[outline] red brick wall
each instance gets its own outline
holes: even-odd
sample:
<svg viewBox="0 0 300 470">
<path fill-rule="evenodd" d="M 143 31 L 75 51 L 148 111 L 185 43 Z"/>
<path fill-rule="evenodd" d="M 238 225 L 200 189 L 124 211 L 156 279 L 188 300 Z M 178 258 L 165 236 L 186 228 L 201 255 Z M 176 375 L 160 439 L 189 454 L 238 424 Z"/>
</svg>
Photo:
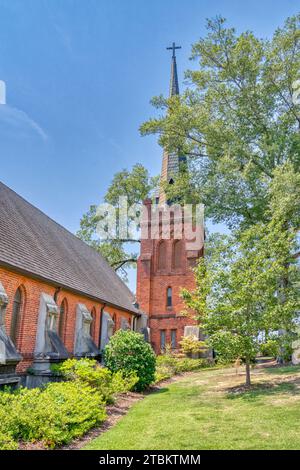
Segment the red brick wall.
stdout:
<svg viewBox="0 0 300 470">
<path fill-rule="evenodd" d="M 48 284 L 14 272 L 0 266 L 0 280 L 9 298 L 9 303 L 7 307 L 5 321 L 8 334 L 10 329 L 12 314 L 13 300 L 17 289 L 20 287 L 22 291 L 24 303 L 21 310 L 21 318 L 17 343 L 17 347 L 24 359 L 18 366 L 18 372 L 25 371 L 27 367 L 31 365 L 35 346 L 40 299 L 41 293 L 45 293 L 53 296 L 57 288 Z M 84 303 L 89 311 L 95 310 L 94 340 L 97 345 L 99 344 L 100 317 L 103 304 L 92 300 L 87 297 L 81 296 L 66 290 L 61 290 L 57 297 L 57 305 L 60 306 L 62 301 L 66 299 L 67 308 L 65 314 L 65 318 L 63 340 L 66 347 L 71 354 L 73 353 L 75 335 L 76 309 L 78 303 Z M 105 311 L 116 317 L 116 329 L 120 329 L 121 317 L 125 317 L 131 326 L 133 315 L 125 311 L 109 306 L 105 306 Z"/>
<path fill-rule="evenodd" d="M 185 306 L 180 296 L 180 289 L 185 288 L 192 290 L 195 286 L 195 280 L 192 270 L 197 258 L 203 254 L 202 250 L 193 253 L 186 251 L 184 235 L 183 234 L 180 267 L 174 269 L 173 254 L 175 240 L 171 238 L 164 240 L 166 253 L 166 264 L 164 269 L 159 269 L 159 263 L 158 256 L 161 239 L 142 239 L 141 244 L 141 252 L 138 260 L 137 281 L 137 300 L 141 310 L 148 314 L 151 333 L 151 342 L 157 354 L 161 353 L 160 342 L 160 330 L 166 330 L 166 342 L 171 343 L 171 330 L 177 329 L 177 345 L 183 335 L 185 326 L 195 323 L 191 318 L 184 317 L 180 315 Z M 168 287 L 172 287 L 172 307 L 167 307 L 167 291 Z"/>
</svg>

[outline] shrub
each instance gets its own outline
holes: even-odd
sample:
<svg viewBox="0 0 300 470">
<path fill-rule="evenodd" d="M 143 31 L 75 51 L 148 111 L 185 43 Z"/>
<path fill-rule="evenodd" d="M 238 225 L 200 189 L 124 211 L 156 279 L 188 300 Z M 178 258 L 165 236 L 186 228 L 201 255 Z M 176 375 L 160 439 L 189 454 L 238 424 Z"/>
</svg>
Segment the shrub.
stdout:
<svg viewBox="0 0 300 470">
<path fill-rule="evenodd" d="M 181 347 L 182 352 L 187 355 L 189 356 L 193 354 L 197 354 L 201 352 L 203 352 L 208 349 L 207 348 L 204 341 L 199 341 L 199 339 L 195 336 L 190 335 L 188 336 L 184 336 L 179 343 Z"/>
<path fill-rule="evenodd" d="M 184 372 L 193 371 L 201 369 L 201 368 L 210 366 L 209 362 L 205 359 L 194 359 L 190 358 L 182 357 L 172 354 L 169 350 L 166 353 L 157 357 L 157 361 L 156 374 L 155 381 L 158 382 L 162 380 L 168 379 L 174 375 Z"/>
<path fill-rule="evenodd" d="M 171 373 L 169 369 L 162 366 L 160 366 L 156 368 L 155 379 L 155 383 L 162 382 L 160 381 L 166 380 L 172 377 L 173 374 Z"/>
<path fill-rule="evenodd" d="M 4 449 L 8 446 L 16 446 L 15 441 L 20 440 L 32 442 L 41 441 L 48 447 L 53 447 L 69 442 L 73 439 L 82 435 L 91 428 L 101 423 L 105 419 L 106 414 L 101 394 L 88 385 L 77 382 L 51 383 L 42 389 L 21 389 L 12 393 L 0 393 L 0 444 Z M 7 439 L 1 439 L 2 433 Z"/>
<path fill-rule="evenodd" d="M 0 450 L 17 450 L 18 448 L 18 444 L 13 438 L 10 434 L 11 433 L 6 432 L 4 433 L 0 431 Z"/>
<path fill-rule="evenodd" d="M 150 345 L 146 342 L 141 334 L 128 330 L 118 330 L 111 338 L 109 344 L 106 346 L 104 355 L 106 367 L 115 373 L 121 370 L 126 376 L 134 372 L 138 376 L 138 381 L 135 385 L 134 389 L 138 391 L 142 391 L 154 381 L 155 377 L 155 373 L 156 357 Z"/>
<path fill-rule="evenodd" d="M 14 449 L 18 447 L 17 441 L 22 440 L 26 442 L 41 441 L 48 447 L 53 447 L 69 442 L 73 439 L 82 435 L 90 429 L 103 421 L 106 417 L 105 404 L 112 401 L 115 394 L 128 391 L 137 383 L 138 379 L 135 373 L 128 373 L 125 377 L 121 371 L 114 373 L 98 364 L 95 360 L 85 359 L 78 360 L 70 359 L 53 368 L 57 375 L 63 376 L 68 381 L 51 383 L 43 388 L 29 389 L 22 388 L 15 391 L 6 390 L 0 393 L 0 449 Z"/>
<path fill-rule="evenodd" d="M 115 395 L 119 393 L 127 392 L 133 388 L 138 381 L 137 375 L 133 372 L 125 376 L 121 370 L 113 374 L 110 370 L 99 365 L 96 360 L 88 359 L 82 359 L 78 360 L 74 359 L 68 359 L 56 368 L 56 371 L 62 375 L 68 380 L 78 380 L 97 390 L 102 396 L 103 400 L 107 403 L 112 403 Z"/>
<path fill-rule="evenodd" d="M 264 343 L 260 345 L 260 351 L 263 356 L 267 356 L 276 357 L 279 355 L 279 346 L 278 341 L 277 341 L 274 339 L 269 339 Z"/>
<path fill-rule="evenodd" d="M 167 350 L 166 353 L 161 355 L 157 356 L 156 361 L 156 368 L 155 381 L 156 383 L 169 378 L 176 374 L 176 360 L 175 358 L 169 350 Z"/>
<path fill-rule="evenodd" d="M 195 371 L 203 368 L 208 367 L 211 365 L 206 359 L 198 358 L 200 359 L 185 358 L 181 358 L 183 359 L 178 359 L 176 369 L 176 373 L 186 372 L 191 371 Z"/>
<path fill-rule="evenodd" d="M 156 360 L 157 366 L 157 367 L 164 368 L 168 369 L 170 371 L 171 375 L 174 375 L 176 373 L 176 369 L 177 361 L 176 357 L 170 353 L 164 353 L 166 354 L 159 355 Z"/>
</svg>

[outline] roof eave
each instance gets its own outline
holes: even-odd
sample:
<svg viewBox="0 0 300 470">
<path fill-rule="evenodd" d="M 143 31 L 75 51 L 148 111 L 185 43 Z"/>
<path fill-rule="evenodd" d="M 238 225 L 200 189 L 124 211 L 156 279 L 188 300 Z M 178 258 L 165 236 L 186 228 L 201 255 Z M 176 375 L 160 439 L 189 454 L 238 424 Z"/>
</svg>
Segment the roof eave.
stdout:
<svg viewBox="0 0 300 470">
<path fill-rule="evenodd" d="M 43 281 L 49 284 L 54 287 L 63 289 L 76 294 L 101 303 L 111 307 L 120 309 L 135 316 L 141 316 L 141 313 L 134 311 L 120 305 L 115 304 L 105 299 L 100 298 L 84 292 L 63 284 L 57 282 L 53 280 L 31 272 L 26 270 L 27 269 L 17 267 L 1 260 L 0 261 L 0 266 L 1 266 L 19 274 L 25 275 L 33 279 Z"/>
</svg>

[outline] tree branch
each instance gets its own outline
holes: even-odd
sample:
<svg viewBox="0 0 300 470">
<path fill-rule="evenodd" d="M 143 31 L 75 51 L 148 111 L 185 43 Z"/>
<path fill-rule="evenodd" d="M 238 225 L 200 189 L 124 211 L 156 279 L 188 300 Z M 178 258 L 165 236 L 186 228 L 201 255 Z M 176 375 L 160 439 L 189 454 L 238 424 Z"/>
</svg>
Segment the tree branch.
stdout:
<svg viewBox="0 0 300 470">
<path fill-rule="evenodd" d="M 124 260 L 112 263 L 111 266 L 114 267 L 115 271 L 119 270 L 120 269 L 127 263 L 136 263 L 137 261 L 137 259 L 135 258 L 129 258 Z"/>
</svg>

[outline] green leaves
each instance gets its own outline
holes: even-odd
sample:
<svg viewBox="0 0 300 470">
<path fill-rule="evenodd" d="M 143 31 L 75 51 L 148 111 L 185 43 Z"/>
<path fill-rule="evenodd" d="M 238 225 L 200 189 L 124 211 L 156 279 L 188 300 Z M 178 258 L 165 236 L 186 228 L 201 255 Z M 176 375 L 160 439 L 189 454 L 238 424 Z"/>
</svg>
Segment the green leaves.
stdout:
<svg viewBox="0 0 300 470">
<path fill-rule="evenodd" d="M 132 250 L 132 244 L 139 245 L 138 241 L 129 236 L 125 239 L 118 236 L 120 203 L 119 198 L 123 196 L 127 198 L 127 203 L 128 209 L 135 204 L 141 204 L 150 195 L 152 190 L 157 186 L 157 179 L 150 177 L 148 171 L 140 164 L 135 164 L 131 171 L 125 169 L 115 174 L 111 183 L 107 190 L 104 199 L 105 203 L 110 204 L 114 210 L 116 215 L 116 234 L 113 234 L 105 240 L 100 239 L 97 233 L 97 226 L 101 219 L 97 212 L 97 205 L 91 205 L 89 211 L 83 215 L 80 224 L 80 229 L 77 233 L 77 236 L 102 254 L 107 261 L 118 273 L 126 282 L 127 278 L 127 269 L 136 265 L 138 250 Z M 134 216 L 129 214 L 128 219 L 129 225 Z"/>
<path fill-rule="evenodd" d="M 150 120 L 141 126 L 142 135 L 153 133 L 158 135 L 160 144 L 168 151 L 179 151 L 189 159 L 190 182 L 177 182 L 169 188 L 170 198 L 177 192 L 183 201 L 205 203 L 207 217 L 211 217 L 217 222 L 224 222 L 234 229 L 248 226 L 264 220 L 264 214 L 269 202 L 268 188 L 274 176 L 274 169 L 287 162 L 291 162 L 298 173 L 300 164 L 299 104 L 293 103 L 293 83 L 299 78 L 300 62 L 300 47 L 299 38 L 300 14 L 287 20 L 284 26 L 276 31 L 270 41 L 260 39 L 248 31 L 238 35 L 233 28 L 228 28 L 224 18 L 218 17 L 207 22 L 207 35 L 193 45 L 191 58 L 197 62 L 196 69 L 187 71 L 186 76 L 188 84 L 186 91 L 181 97 L 153 100 L 160 110 L 166 110 L 166 114 Z"/>
<path fill-rule="evenodd" d="M 105 365 L 113 372 L 122 371 L 126 375 L 134 372 L 138 376 L 138 381 L 134 388 L 138 391 L 142 391 L 154 381 L 156 360 L 155 355 L 150 345 L 146 342 L 141 334 L 128 330 L 118 330 L 112 337 L 105 349 Z"/>
<path fill-rule="evenodd" d="M 259 351 L 262 333 L 278 336 L 279 329 L 286 332 L 279 340 L 286 343 L 292 340 L 299 317 L 300 305 L 299 284 L 300 274 L 295 255 L 299 250 L 297 235 L 299 227 L 300 178 L 291 163 L 287 163 L 274 170 L 271 184 L 268 189 L 269 204 L 265 211 L 265 221 L 254 224 L 248 228 L 236 230 L 230 237 L 215 237 L 208 241 L 207 257 L 200 259 L 195 271 L 196 279 L 196 288 L 193 292 L 183 291 L 182 295 L 188 308 L 195 311 L 199 322 L 209 336 L 209 344 L 222 356 L 233 359 L 239 357 L 251 359 Z"/>
<path fill-rule="evenodd" d="M 104 198 L 106 202 L 116 207 L 118 207 L 120 196 L 127 196 L 128 206 L 138 203 L 141 203 L 144 199 L 148 197 L 151 190 L 153 188 L 151 179 L 147 170 L 140 164 L 135 164 L 132 169 L 131 172 L 125 169 L 115 174 Z"/>
<path fill-rule="evenodd" d="M 127 373 L 126 377 L 121 371 L 114 373 L 99 365 L 95 360 L 85 359 L 78 360 L 70 359 L 59 365 L 53 367 L 53 371 L 66 380 L 64 382 L 50 383 L 43 388 L 27 389 L 20 389 L 14 392 L 0 392 L 0 449 L 18 449 L 18 441 L 32 442 L 40 441 L 47 447 L 52 448 L 69 442 L 73 439 L 82 435 L 105 420 L 106 416 L 105 404 L 112 403 L 114 398 L 117 394 L 129 391 L 134 387 L 138 380 L 134 373 Z"/>
<path fill-rule="evenodd" d="M 73 381 L 78 381 L 91 387 L 101 394 L 103 402 L 108 403 L 112 403 L 116 395 L 120 393 L 124 393 L 130 391 L 138 381 L 136 374 L 129 374 L 125 377 L 121 371 L 114 373 L 98 364 L 96 360 L 86 359 L 68 359 L 61 364 L 56 369 L 65 379 Z"/>
<path fill-rule="evenodd" d="M 186 357 L 179 357 L 179 355 L 172 354 L 170 351 L 166 350 L 164 354 L 157 356 L 156 363 L 155 383 L 156 383 L 169 378 L 177 374 L 190 371 L 194 371 L 211 366 L 207 359 L 194 359 Z"/>
<path fill-rule="evenodd" d="M 51 383 L 43 389 L 22 389 L 14 393 L 0 393 L 0 448 L 5 449 L 18 447 L 17 441 L 22 440 L 27 442 L 42 441 L 46 447 L 53 447 L 67 443 L 73 439 L 82 435 L 90 429 L 104 421 L 106 414 L 101 394 L 86 384 L 77 381 L 64 383 Z M 7 436 L 4 440 L 3 435 Z"/>
</svg>

